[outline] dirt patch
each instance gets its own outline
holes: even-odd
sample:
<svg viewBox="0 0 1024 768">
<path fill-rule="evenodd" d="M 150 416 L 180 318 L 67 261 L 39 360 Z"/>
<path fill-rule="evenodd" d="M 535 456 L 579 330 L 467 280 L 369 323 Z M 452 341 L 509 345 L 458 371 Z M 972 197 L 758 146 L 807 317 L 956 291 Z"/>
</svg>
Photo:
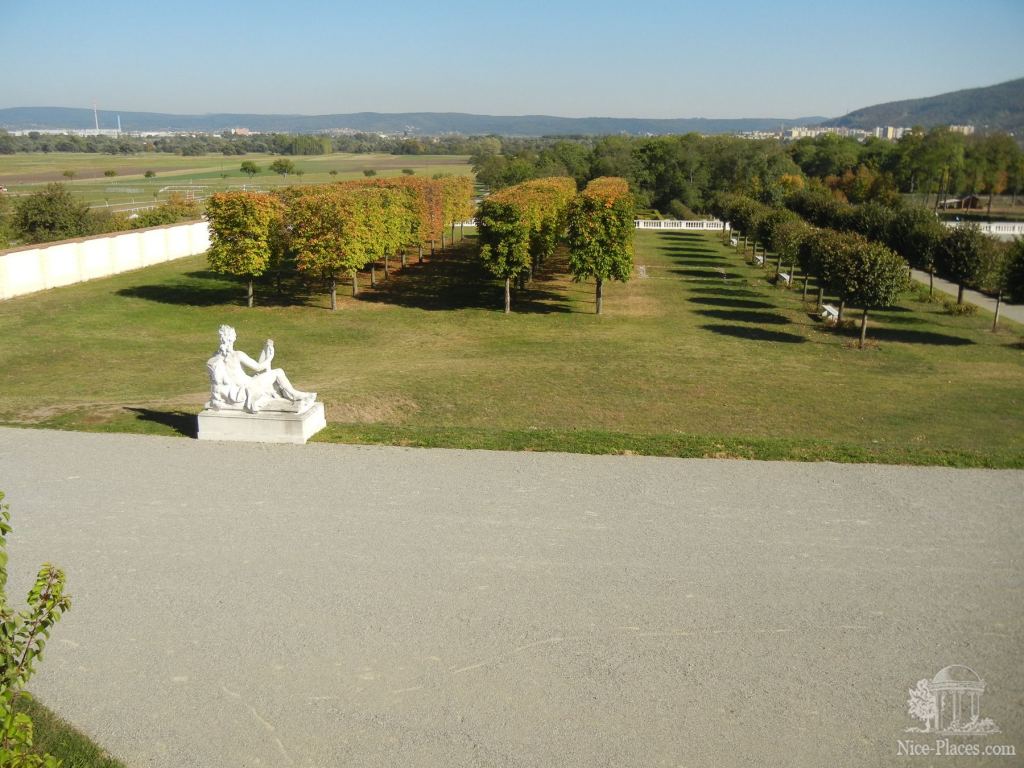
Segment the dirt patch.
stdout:
<svg viewBox="0 0 1024 768">
<path fill-rule="evenodd" d="M 354 400 L 344 403 L 330 404 L 327 409 L 327 417 L 329 422 L 351 423 L 397 423 L 402 421 L 409 415 L 419 411 L 419 407 L 414 401 L 402 396 L 393 397 L 373 397 Z"/>
</svg>

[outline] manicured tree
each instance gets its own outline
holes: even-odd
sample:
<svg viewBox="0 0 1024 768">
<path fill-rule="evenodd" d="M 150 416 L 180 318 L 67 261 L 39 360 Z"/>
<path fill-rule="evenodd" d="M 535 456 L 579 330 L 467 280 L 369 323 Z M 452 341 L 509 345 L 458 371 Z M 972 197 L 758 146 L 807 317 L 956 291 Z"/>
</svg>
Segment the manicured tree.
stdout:
<svg viewBox="0 0 1024 768">
<path fill-rule="evenodd" d="M 1018 239 L 1010 243 L 1003 243 L 993 242 L 986 251 L 979 281 L 980 288 L 988 293 L 997 295 L 992 328 L 993 332 L 997 331 L 1004 295 L 1010 289 L 1011 272 L 1013 265 L 1014 247 L 1019 248 L 1024 241 Z"/>
<path fill-rule="evenodd" d="M 359 201 L 357 192 L 335 188 L 315 187 L 293 200 L 288 213 L 289 223 L 293 230 L 292 247 L 295 252 L 297 265 L 300 271 L 318 274 L 327 280 L 330 288 L 331 310 L 337 310 L 336 287 L 338 277 L 346 272 L 352 273 L 354 295 L 358 294 L 358 270 L 363 268 L 370 259 L 365 246 L 372 233 L 366 230 L 365 201 Z"/>
<path fill-rule="evenodd" d="M 825 228 L 814 230 L 803 243 L 800 252 L 801 267 L 815 276 L 818 284 L 817 306 L 820 310 L 823 303 L 824 292 L 826 288 L 839 291 L 840 285 L 838 278 L 842 260 L 850 247 L 850 236 L 835 230 Z M 837 322 L 841 320 L 844 307 L 841 300 Z"/>
<path fill-rule="evenodd" d="M 615 177 L 602 177 L 591 181 L 569 206 L 566 238 L 570 254 L 569 265 L 575 281 L 593 277 L 596 283 L 595 306 L 597 315 L 602 312 L 603 282 L 610 279 L 626 282 L 631 275 L 633 263 L 633 244 L 635 208 L 627 180 Z"/>
<path fill-rule="evenodd" d="M 851 242 L 844 256 L 836 261 L 834 278 L 844 299 L 852 304 L 863 308 L 860 331 L 859 348 L 864 348 L 869 310 L 879 307 L 891 306 L 907 286 L 907 264 L 902 258 L 881 243 L 859 239 Z"/>
<path fill-rule="evenodd" d="M 565 212 L 575 193 L 575 182 L 569 178 L 550 178 L 533 180 L 495 192 L 482 202 L 477 215 L 481 258 L 488 270 L 505 281 L 505 312 L 511 312 L 511 282 L 514 277 L 523 280 L 533 267 L 552 253 L 565 224 Z"/>
<path fill-rule="evenodd" d="M 443 220 L 451 225 L 451 242 L 454 243 L 456 224 L 472 217 L 475 211 L 473 200 L 473 182 L 470 176 L 443 176 L 434 180 L 440 187 L 442 191 L 443 209 Z"/>
<path fill-rule="evenodd" d="M 1004 283 L 1006 292 L 1013 301 L 1024 304 L 1024 239 L 1017 238 L 1010 246 L 1005 269 Z"/>
<path fill-rule="evenodd" d="M 803 241 L 809 237 L 813 228 L 793 213 L 788 217 L 775 220 L 770 233 L 770 245 L 778 257 L 777 272 L 783 262 L 789 265 L 789 269 L 792 279 L 795 267 L 800 265 L 800 249 Z M 805 272 L 804 279 L 804 292 L 806 297 L 807 276 Z"/>
<path fill-rule="evenodd" d="M 889 246 L 909 262 L 911 267 L 929 272 L 929 294 L 933 293 L 935 259 L 940 245 L 948 230 L 928 209 L 918 206 L 905 206 L 897 210 L 890 224 L 886 241 Z"/>
<path fill-rule="evenodd" d="M 854 206 L 850 214 L 849 223 L 852 230 L 870 240 L 875 240 L 883 243 L 887 242 L 889 230 L 893 223 L 897 213 L 891 207 L 874 202 L 869 202 L 858 206 Z"/>
<path fill-rule="evenodd" d="M 975 287 L 983 272 L 983 268 L 989 255 L 988 251 L 992 248 L 992 240 L 982 233 L 975 223 L 961 225 L 948 231 L 941 242 L 936 258 L 936 265 L 940 275 L 958 285 L 957 305 L 963 304 L 964 287 Z"/>
<path fill-rule="evenodd" d="M 511 313 L 511 281 L 531 266 L 530 239 L 530 222 L 522 217 L 514 201 L 506 194 L 513 186 L 492 194 L 482 201 L 477 214 L 480 257 L 489 271 L 504 282 L 504 313 Z"/>
<path fill-rule="evenodd" d="M 214 193 L 206 202 L 206 214 L 209 221 L 211 245 L 207 253 L 208 262 L 212 271 L 238 276 L 247 280 L 247 305 L 251 308 L 254 303 L 253 281 L 267 270 L 271 260 L 271 234 L 274 223 L 282 214 L 283 206 L 279 198 L 271 195 L 247 192 Z"/>
</svg>

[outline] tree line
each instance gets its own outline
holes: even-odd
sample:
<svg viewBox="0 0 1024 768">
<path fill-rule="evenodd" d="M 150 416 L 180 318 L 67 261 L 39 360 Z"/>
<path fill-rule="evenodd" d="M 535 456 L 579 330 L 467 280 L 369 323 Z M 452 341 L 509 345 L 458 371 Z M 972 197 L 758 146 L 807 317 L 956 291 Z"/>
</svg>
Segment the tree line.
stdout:
<svg viewBox="0 0 1024 768">
<path fill-rule="evenodd" d="M 863 308 L 860 345 L 864 344 L 869 310 L 892 305 L 909 283 L 911 265 L 956 282 L 960 287 L 957 304 L 962 306 L 964 286 L 988 289 L 1001 301 L 1004 292 L 1024 298 L 1024 241 L 1004 245 L 980 233 L 976 225 L 947 228 L 926 210 L 915 206 L 886 207 L 876 202 L 855 206 L 837 201 L 821 188 L 809 190 L 795 190 L 786 198 L 787 206 L 766 204 L 743 194 L 721 193 L 712 202 L 714 212 L 744 236 L 744 251 L 749 238 L 755 256 L 758 246 L 776 253 L 776 273 L 788 268 L 790 277 L 800 270 L 804 276 L 804 297 L 807 291 L 808 277 L 814 277 L 818 287 L 817 307 L 821 308 L 825 289 L 839 297 L 837 322 L 841 323 L 847 304 Z M 998 323 L 998 303 L 993 328 Z"/>
<path fill-rule="evenodd" d="M 399 257 L 405 265 L 408 253 L 414 248 L 422 262 L 424 248 L 444 247 L 445 227 L 451 226 L 454 239 L 455 225 L 473 215 L 473 182 L 468 176 L 450 176 L 431 179 L 404 177 L 355 180 L 326 185 L 287 188 L 270 193 L 228 192 L 211 195 L 205 208 L 210 223 L 211 245 L 207 255 L 212 270 L 239 277 L 248 283 L 247 305 L 254 306 L 254 281 L 267 274 L 274 277 L 280 289 L 282 278 L 292 274 L 323 281 L 328 288 L 332 310 L 337 308 L 336 291 L 339 278 L 351 275 L 353 296 L 359 294 L 358 274 L 370 267 L 371 283 L 376 281 L 376 265 L 382 262 L 387 275 L 390 258 Z"/>
<path fill-rule="evenodd" d="M 566 177 L 553 177 L 528 181 L 495 192 L 483 200 L 477 215 L 480 256 L 487 269 L 504 282 L 504 312 L 511 312 L 511 285 L 516 279 L 522 288 L 534 271 L 552 255 L 560 242 L 566 243 L 569 254 L 569 268 L 574 280 L 595 279 L 595 312 L 602 313 L 603 285 L 606 280 L 628 281 L 633 263 L 634 203 L 627 181 L 621 178 L 601 177 L 591 181 L 577 194 L 575 181 Z"/>
</svg>

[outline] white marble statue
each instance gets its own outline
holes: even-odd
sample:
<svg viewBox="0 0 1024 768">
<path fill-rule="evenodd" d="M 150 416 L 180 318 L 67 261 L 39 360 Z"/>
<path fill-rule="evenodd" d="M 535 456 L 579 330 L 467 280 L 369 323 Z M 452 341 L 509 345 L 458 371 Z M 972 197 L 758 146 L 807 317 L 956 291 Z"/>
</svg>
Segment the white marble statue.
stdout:
<svg viewBox="0 0 1024 768">
<path fill-rule="evenodd" d="M 243 352 L 234 349 L 236 334 L 234 328 L 223 324 L 219 329 L 220 345 L 215 355 L 207 361 L 211 387 L 210 401 L 205 405 L 208 410 L 243 410 L 249 413 L 256 413 L 260 411 L 282 411 L 302 414 L 316 402 L 316 393 L 299 392 L 290 382 L 281 368 L 271 368 L 274 355 L 274 345 L 272 340 L 267 340 L 257 362 Z M 251 376 L 243 370 L 243 365 L 257 373 Z"/>
</svg>

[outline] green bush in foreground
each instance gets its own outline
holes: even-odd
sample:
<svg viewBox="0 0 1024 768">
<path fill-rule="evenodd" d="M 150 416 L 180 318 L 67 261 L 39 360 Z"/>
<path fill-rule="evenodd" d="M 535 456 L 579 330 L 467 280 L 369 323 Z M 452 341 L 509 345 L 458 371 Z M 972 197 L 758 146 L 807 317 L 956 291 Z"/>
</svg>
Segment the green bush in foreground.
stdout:
<svg viewBox="0 0 1024 768">
<path fill-rule="evenodd" d="M 70 597 L 64 594 L 65 573 L 50 563 L 43 564 L 27 597 L 28 609 L 15 612 L 8 604 L 6 595 L 7 565 L 6 536 L 11 532 L 9 507 L 1 502 L 4 496 L 0 491 L 0 716 L 2 723 L 0 730 L 0 766 L 17 766 L 21 768 L 57 768 L 60 763 L 53 755 L 41 756 L 33 753 L 33 723 L 28 715 L 16 709 L 17 699 L 28 695 L 22 690 L 34 671 L 35 662 L 40 659 L 52 627 L 70 607 Z"/>
</svg>

